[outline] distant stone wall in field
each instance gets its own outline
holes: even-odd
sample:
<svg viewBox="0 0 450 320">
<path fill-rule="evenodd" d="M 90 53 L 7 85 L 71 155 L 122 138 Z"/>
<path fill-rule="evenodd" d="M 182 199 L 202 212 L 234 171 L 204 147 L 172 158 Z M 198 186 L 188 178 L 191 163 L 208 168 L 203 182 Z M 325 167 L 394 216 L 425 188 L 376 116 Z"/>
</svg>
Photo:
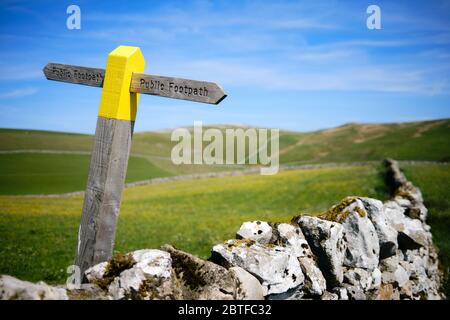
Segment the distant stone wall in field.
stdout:
<svg viewBox="0 0 450 320">
<path fill-rule="evenodd" d="M 375 299 L 387 300 L 398 299 L 445 299 L 441 291 L 442 275 L 438 267 L 437 253 L 433 245 L 430 229 L 426 222 L 427 212 L 421 193 L 401 172 L 396 161 L 386 160 L 387 181 L 393 192 L 392 199 L 384 203 L 375 199 L 359 197 L 348 197 L 319 216 L 298 215 L 289 223 L 273 223 L 261 221 L 244 222 L 238 231 L 236 238 L 214 246 L 208 262 L 167 245 L 158 249 L 145 249 L 114 257 L 110 261 L 98 264 L 85 272 L 89 283 L 76 290 L 51 287 L 42 283 L 32 284 L 7 276 L 0 277 L 0 298 L 55 299 L 293 299 L 354 300 Z"/>
</svg>

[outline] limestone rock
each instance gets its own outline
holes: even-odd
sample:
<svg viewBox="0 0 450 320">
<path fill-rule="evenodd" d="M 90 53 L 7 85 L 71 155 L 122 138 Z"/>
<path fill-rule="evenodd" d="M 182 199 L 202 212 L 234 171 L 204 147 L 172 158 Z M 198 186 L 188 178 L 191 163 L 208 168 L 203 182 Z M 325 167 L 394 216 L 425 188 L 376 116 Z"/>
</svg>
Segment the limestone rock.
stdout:
<svg viewBox="0 0 450 320">
<path fill-rule="evenodd" d="M 262 240 L 253 234 L 247 237 L 241 237 L 243 238 L 253 240 L 261 244 L 267 244 L 280 246 L 291 252 L 291 254 L 298 258 L 302 271 L 305 277 L 305 282 L 304 289 L 307 294 L 312 295 L 321 295 L 326 288 L 326 281 L 317 265 L 315 258 L 300 228 L 292 224 L 284 223 L 275 223 L 267 224 L 266 222 L 256 221 L 258 222 L 244 223 L 243 226 L 252 224 L 257 227 L 263 226 L 262 228 L 266 229 L 265 224 L 270 225 L 271 229 L 271 239 L 268 243 L 269 235 L 265 236 Z M 278 296 L 272 296 L 273 299 L 280 297 Z M 245 233 L 240 232 L 242 236 Z M 291 299 L 294 296 L 290 295 Z M 240 230 L 244 229 L 242 226 Z"/>
<path fill-rule="evenodd" d="M 283 247 L 271 245 L 272 246 L 265 246 L 257 243 L 251 240 L 228 240 L 227 242 L 214 246 L 212 250 L 212 260 L 220 264 L 228 266 L 239 266 L 258 278 L 263 287 L 264 295 L 277 294 L 286 292 L 303 284 L 304 278 L 299 262 L 296 256 L 292 254 L 292 251 Z"/>
<path fill-rule="evenodd" d="M 304 289 L 307 294 L 315 296 L 321 296 L 326 289 L 326 281 L 321 271 L 317 265 L 317 260 L 303 234 L 300 228 L 291 224 L 281 223 L 276 226 L 276 230 L 278 231 L 278 239 L 288 248 L 292 249 L 293 253 L 298 259 L 303 273 L 305 277 L 305 282 Z"/>
<path fill-rule="evenodd" d="M 233 274 L 229 272 L 226 268 L 211 262 L 205 261 L 190 254 L 176 249 L 169 245 L 165 245 L 160 248 L 169 253 L 172 260 L 172 266 L 174 270 L 182 292 L 183 299 L 204 300 L 229 300 L 236 299 L 237 295 L 236 279 Z"/>
<path fill-rule="evenodd" d="M 416 203 L 422 203 L 423 201 L 423 197 L 421 191 L 413 185 L 410 181 L 406 181 L 399 186 L 395 192 L 396 197 L 394 198 L 400 198 L 398 197 L 404 198 L 410 200 L 413 204 Z"/>
<path fill-rule="evenodd" d="M 392 284 L 396 287 L 400 287 L 401 288 L 409 279 L 409 275 L 405 269 L 400 265 L 399 265 L 392 271 L 386 271 L 382 272 L 382 282 L 386 284 Z"/>
<path fill-rule="evenodd" d="M 299 257 L 298 259 L 300 263 L 301 269 L 304 275 L 305 279 L 304 289 L 309 295 L 318 296 L 322 295 L 326 289 L 326 281 L 322 273 L 318 267 L 313 259 L 306 257 Z"/>
<path fill-rule="evenodd" d="M 267 301 L 268 300 L 304 300 L 309 298 L 305 298 L 305 293 L 301 285 L 300 286 L 293 288 L 292 288 L 285 292 L 276 294 L 271 294 L 266 296 Z"/>
<path fill-rule="evenodd" d="M 380 259 L 384 259 L 389 257 L 395 255 L 398 248 L 397 238 L 398 234 L 394 227 L 391 224 L 388 219 L 384 210 L 383 203 L 379 200 L 367 198 L 359 198 L 363 204 L 368 216 L 372 223 L 375 228 L 378 237 L 380 250 Z"/>
<path fill-rule="evenodd" d="M 348 293 L 347 294 L 347 289 L 343 287 L 336 287 L 332 289 L 333 293 L 337 294 L 339 298 L 339 300 L 349 300 Z"/>
<path fill-rule="evenodd" d="M 317 265 L 317 260 L 303 234 L 300 228 L 291 224 L 284 223 L 276 224 L 276 229 L 278 232 L 278 242 L 284 244 L 286 248 L 290 248 L 295 256 L 298 258 L 303 273 L 305 277 L 305 281 L 304 290 L 308 295 L 321 296 L 326 289 L 326 281 L 321 271 Z"/>
<path fill-rule="evenodd" d="M 342 225 L 338 223 L 321 219 L 316 217 L 305 216 L 301 216 L 295 219 L 295 222 L 299 225 L 313 252 L 317 257 L 318 261 L 318 265 L 323 275 L 327 281 L 327 286 L 331 288 L 340 284 L 343 280 L 343 271 L 342 267 L 346 246 Z"/>
<path fill-rule="evenodd" d="M 96 280 L 103 278 L 104 274 L 105 276 L 107 265 L 108 267 L 108 262 L 106 261 L 98 264 L 97 264 L 90 268 L 85 271 L 85 275 L 87 279 L 89 282 L 93 282 Z"/>
<path fill-rule="evenodd" d="M 321 300 L 339 300 L 339 298 L 338 294 L 334 293 L 332 293 L 327 291 L 321 296 Z"/>
<path fill-rule="evenodd" d="M 386 177 L 388 181 L 389 186 L 394 190 L 398 189 L 399 187 L 408 182 L 408 181 L 405 176 L 401 171 L 398 165 L 398 162 L 392 159 L 385 159 L 384 162 L 385 165 L 387 170 L 386 175 Z"/>
<path fill-rule="evenodd" d="M 408 181 L 403 173 L 400 169 L 397 161 L 389 159 L 385 161 L 387 168 L 387 177 L 394 195 L 393 201 L 405 209 L 404 214 L 413 219 L 418 219 L 422 222 L 426 222 L 428 211 L 423 203 L 423 197 L 421 191 L 417 188 L 409 181 Z"/>
<path fill-rule="evenodd" d="M 400 288 L 404 286 L 408 281 L 409 279 L 409 275 L 404 268 L 399 265 L 394 273 L 394 278 L 397 284 Z"/>
<path fill-rule="evenodd" d="M 361 287 L 348 284 L 344 283 L 343 286 L 347 291 L 348 296 L 349 300 L 367 300 L 367 296 L 366 295 Z"/>
<path fill-rule="evenodd" d="M 237 293 L 236 300 L 264 300 L 264 292 L 262 287 L 259 281 L 252 275 L 250 273 L 239 267 L 231 267 L 229 270 L 234 276 L 237 282 Z"/>
<path fill-rule="evenodd" d="M 260 244 L 266 245 L 269 244 L 288 248 L 298 257 L 302 257 L 307 256 L 312 257 L 312 253 L 306 240 L 299 227 L 286 223 L 270 223 L 262 221 L 252 221 L 243 223 L 237 233 L 237 239 L 252 240 Z"/>
<path fill-rule="evenodd" d="M 176 299 L 181 297 L 178 288 L 173 285 L 172 262 L 170 255 L 166 252 L 160 250 L 150 249 L 138 250 L 126 255 L 118 255 L 105 262 L 96 265 L 85 271 L 85 275 L 89 282 L 97 285 L 104 290 L 114 299 Z"/>
<path fill-rule="evenodd" d="M 389 284 L 382 283 L 380 287 L 380 289 L 376 298 L 378 300 L 400 300 L 400 295 L 399 291 L 395 288 L 394 288 L 392 284 L 388 283 Z"/>
<path fill-rule="evenodd" d="M 308 243 L 305 238 L 300 228 L 291 224 L 284 223 L 280 223 L 275 225 L 276 230 L 278 235 L 274 236 L 275 244 L 289 248 L 292 250 L 294 255 L 298 257 L 307 257 L 312 258 L 313 255 L 310 248 Z"/>
<path fill-rule="evenodd" d="M 442 276 L 438 268 L 435 255 L 436 253 L 434 247 L 420 247 L 419 249 L 398 251 L 396 255 L 384 260 L 379 264 L 382 271 L 382 280 L 383 284 L 391 284 L 394 288 L 398 288 L 401 299 L 441 299 L 440 286 Z"/>
<path fill-rule="evenodd" d="M 405 198 L 396 196 L 393 200 L 394 201 L 400 206 L 404 209 L 404 214 L 410 218 L 415 219 L 419 219 L 420 221 L 425 222 L 427 218 L 428 213 L 428 209 L 426 208 L 422 202 L 412 202 Z"/>
<path fill-rule="evenodd" d="M 145 276 L 141 270 L 137 268 L 133 268 L 122 271 L 118 276 L 114 278 L 108 286 L 108 294 L 112 296 L 114 300 L 127 299 L 138 298 L 139 289 L 144 282 Z"/>
<path fill-rule="evenodd" d="M 402 197 L 398 196 L 395 196 L 392 200 L 394 201 L 400 206 L 406 209 L 407 208 L 411 207 L 413 205 L 411 201 L 407 198 Z"/>
<path fill-rule="evenodd" d="M 65 288 L 60 288 L 50 286 L 43 282 L 33 283 L 27 281 L 23 281 L 8 275 L 2 275 L 0 278 L 0 300 L 69 300 Z"/>
<path fill-rule="evenodd" d="M 155 250 L 148 249 L 144 250 L 139 250 L 132 252 L 132 256 L 136 263 L 133 268 L 141 269 L 145 276 L 149 276 L 167 278 L 171 277 L 171 266 L 172 262 L 170 254 L 166 252 L 159 250 Z"/>
<path fill-rule="evenodd" d="M 246 222 L 242 224 L 236 235 L 236 239 L 250 239 L 260 243 L 265 244 L 269 243 L 272 237 L 272 228 L 267 222 L 259 221 L 249 221 L 251 222 Z"/>
<path fill-rule="evenodd" d="M 396 254 L 393 256 L 384 259 L 380 261 L 380 263 L 379 267 L 382 273 L 383 272 L 395 272 L 396 269 L 399 263 L 399 262 L 403 260 L 403 255 L 401 251 L 397 250 Z"/>
<path fill-rule="evenodd" d="M 372 284 L 372 280 L 371 273 L 361 268 L 349 268 L 351 269 L 346 269 L 344 273 L 344 282 L 353 286 L 358 287 L 362 290 L 364 291 L 369 290 Z"/>
<path fill-rule="evenodd" d="M 379 240 L 375 228 L 369 218 L 362 201 L 355 197 L 347 197 L 338 204 L 334 206 L 324 213 L 319 216 L 324 219 L 341 223 L 344 229 L 347 245 L 347 249 L 345 254 L 344 263 L 347 267 L 364 268 L 372 271 L 377 267 L 379 262 Z"/>
<path fill-rule="evenodd" d="M 411 299 L 438 299 L 442 298 L 442 294 L 440 292 L 440 283 L 442 283 L 442 275 L 439 270 L 434 255 L 436 254 L 434 247 L 422 248 L 424 247 L 414 250 L 406 250 L 404 253 L 404 260 L 400 261 L 400 265 L 406 270 L 410 276 L 410 281 L 411 283 L 410 290 L 412 294 Z M 402 293 L 407 294 L 410 292 L 408 291 Z"/>
<path fill-rule="evenodd" d="M 97 285 L 92 283 L 84 283 L 86 284 L 81 284 L 79 288 L 73 289 L 75 288 L 67 289 L 67 293 L 69 300 L 109 300 L 114 299 L 106 293 L 104 290 Z"/>
<path fill-rule="evenodd" d="M 376 268 L 372 273 L 371 275 L 372 281 L 369 289 L 379 289 L 380 286 L 382 281 L 382 274 L 380 269 L 378 268 Z"/>
<path fill-rule="evenodd" d="M 398 240 L 399 248 L 404 249 L 416 249 L 422 246 L 428 246 L 431 240 L 431 234 L 424 229 L 423 224 L 420 220 L 416 219 L 412 219 L 404 215 L 404 209 L 397 202 L 393 201 L 387 201 L 384 206 L 386 214 L 392 225 L 398 232 Z"/>
</svg>

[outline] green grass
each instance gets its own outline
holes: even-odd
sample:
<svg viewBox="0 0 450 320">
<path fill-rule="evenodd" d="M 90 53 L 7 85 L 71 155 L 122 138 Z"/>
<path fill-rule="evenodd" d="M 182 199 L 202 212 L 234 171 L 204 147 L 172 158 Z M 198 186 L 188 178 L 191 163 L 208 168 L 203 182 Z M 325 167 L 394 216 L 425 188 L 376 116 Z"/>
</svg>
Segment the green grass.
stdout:
<svg viewBox="0 0 450 320">
<path fill-rule="evenodd" d="M 288 131 L 280 131 L 280 164 L 288 164 L 369 161 L 381 160 L 388 157 L 400 160 L 419 160 L 450 161 L 450 119 L 430 121 L 389 124 L 349 124 L 335 128 L 305 133 Z M 141 179 L 141 174 L 147 178 L 160 176 L 242 169 L 246 166 L 206 165 L 174 165 L 170 159 L 171 151 L 176 142 L 171 141 L 171 129 L 167 131 L 134 133 L 131 154 L 146 160 L 148 164 L 141 160 L 138 164 L 131 160 L 128 175 L 132 180 Z M 17 150 L 42 150 L 91 152 L 93 136 L 89 135 L 27 130 L 0 129 L 0 151 Z M 10 194 L 9 188 L 23 195 L 31 189 L 35 190 L 50 189 L 58 191 L 57 185 L 62 186 L 59 192 L 83 190 L 85 184 L 71 182 L 57 183 L 53 186 L 39 184 L 39 180 L 35 176 L 42 175 L 42 170 L 37 166 L 28 166 L 26 170 L 29 174 L 28 184 L 35 183 L 32 187 L 23 188 L 23 183 L 14 187 L 15 179 L 9 180 L 9 187 L 0 188 L 0 194 Z M 72 181 L 85 181 L 88 167 L 80 171 L 80 157 L 67 157 L 64 161 L 68 168 L 77 168 L 71 174 L 79 177 L 66 178 Z M 2 166 L 2 157 L 0 157 L 0 174 L 5 176 L 18 174 L 13 166 Z M 23 163 L 28 162 L 27 157 L 34 157 L 29 153 L 22 153 Z M 221 125 L 221 130 L 235 127 Z M 43 161 L 51 162 L 53 157 L 50 153 L 48 160 Z M 47 183 L 52 179 L 43 179 L 42 183 Z M 140 173 L 136 168 L 146 169 Z M 50 170 L 49 175 L 54 173 Z"/>
<path fill-rule="evenodd" d="M 174 182 L 130 188 L 125 190 L 118 226 L 115 253 L 124 252 L 142 248 L 156 248 L 165 243 L 171 243 L 182 249 L 204 258 L 208 257 L 212 245 L 234 237 L 241 223 L 249 220 L 288 221 L 295 215 L 301 213 L 315 214 L 326 209 L 348 195 L 368 196 L 382 199 L 386 197 L 383 175 L 378 167 L 344 167 L 310 170 L 288 171 L 272 176 L 255 175 Z M 82 197 L 60 198 L 40 198 L 0 196 L 0 274 L 7 274 L 32 281 L 44 280 L 53 283 L 63 283 L 66 276 L 65 270 L 73 261 L 82 204 Z"/>
<path fill-rule="evenodd" d="M 29 194 L 52 194 L 84 190 L 86 183 L 88 174 L 90 155 L 68 154 L 38 154 L 40 153 L 20 154 L 0 154 L 0 194 L 10 195 Z M 161 177 L 169 175 L 168 173 L 142 158 L 131 156 L 129 160 L 129 166 L 126 179 L 127 182 L 139 181 L 155 177 Z"/>
<path fill-rule="evenodd" d="M 0 150 L 22 150 L 26 149 L 45 150 L 55 150 L 78 151 L 86 151 L 90 152 L 92 148 L 93 137 L 90 135 L 71 133 L 58 132 L 35 130 L 3 129 L 0 129 Z"/>
<path fill-rule="evenodd" d="M 404 166 L 403 170 L 410 181 L 420 188 L 424 196 L 425 204 L 429 211 L 428 220 L 432 230 L 434 244 L 439 248 L 439 257 L 443 268 L 446 273 L 446 278 L 445 289 L 447 297 L 450 297 L 450 281 L 449 277 L 450 259 L 450 165 L 428 165 L 424 166 Z"/>
<path fill-rule="evenodd" d="M 400 160 L 423 160 L 446 161 L 450 160 L 450 120 L 438 120 L 432 121 L 392 124 L 350 124 L 331 129 L 308 133 L 300 134 L 297 143 L 288 148 L 280 159 L 282 163 L 301 162 L 315 163 L 326 162 L 339 162 L 358 161 L 381 160 L 388 157 Z"/>
<path fill-rule="evenodd" d="M 164 243 L 171 243 L 185 250 L 206 258 L 212 245 L 233 236 L 242 221 L 256 219 L 286 221 L 299 212 L 317 213 L 350 194 L 386 198 L 381 168 L 375 167 L 348 167 L 343 168 L 282 172 L 274 176 L 257 175 L 176 182 L 132 188 L 125 190 L 117 234 L 117 251 L 124 252 L 140 248 L 155 248 Z M 65 277 L 65 269 L 73 260 L 83 197 L 45 199 L 7 195 L 48 194 L 85 190 L 93 137 L 89 135 L 27 130 L 0 129 L 0 151 L 23 150 L 72 151 L 76 154 L 30 153 L 0 154 L 0 258 L 0 272 L 35 281 L 43 279 L 52 283 L 62 282 Z M 399 160 L 423 160 L 450 161 L 450 119 L 433 121 L 391 124 L 350 124 L 331 129 L 305 133 L 280 131 L 280 163 L 293 164 L 380 160 L 389 157 Z M 170 159 L 170 152 L 175 143 L 170 141 L 171 131 L 135 133 L 127 175 L 127 182 L 143 180 L 155 177 L 192 173 L 240 169 L 236 166 L 223 166 L 173 165 Z M 448 164 L 447 165 L 405 166 L 406 175 L 423 191 L 426 204 L 430 211 L 429 221 L 445 269 L 450 266 L 450 239 L 448 235 L 450 228 L 449 189 L 450 172 Z M 450 286 L 447 281 L 447 295 Z"/>
</svg>

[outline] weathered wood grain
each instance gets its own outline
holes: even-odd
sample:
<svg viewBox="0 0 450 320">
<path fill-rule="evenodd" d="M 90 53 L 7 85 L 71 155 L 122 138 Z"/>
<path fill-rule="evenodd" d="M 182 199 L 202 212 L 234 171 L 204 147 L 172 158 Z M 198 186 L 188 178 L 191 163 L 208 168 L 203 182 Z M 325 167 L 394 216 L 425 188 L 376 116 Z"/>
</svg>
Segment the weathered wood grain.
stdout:
<svg viewBox="0 0 450 320">
<path fill-rule="evenodd" d="M 217 84 L 212 82 L 192 80 L 179 78 L 143 74 L 139 73 L 133 73 L 132 79 L 130 87 L 130 92 L 134 92 L 159 96 L 192 101 L 213 104 L 218 104 L 227 96 L 222 87 Z"/>
<path fill-rule="evenodd" d="M 79 266 L 85 282 L 84 271 L 96 264 L 109 260 L 112 255 L 117 223 L 125 180 L 133 130 L 139 95 L 128 91 L 133 71 L 142 72 L 145 66 L 145 61 L 139 47 L 119 46 L 108 54 L 107 64 L 100 103 L 94 143 L 91 158 L 88 181 L 86 189 L 80 226 L 76 258 L 75 264 Z"/>
<path fill-rule="evenodd" d="M 90 165 L 89 174 L 85 195 L 78 239 L 78 246 L 75 264 L 79 266 L 82 274 L 93 265 L 107 260 L 111 257 L 114 244 L 116 226 L 120 208 L 120 204 L 125 181 L 134 123 L 133 121 L 122 120 L 98 117 Z"/>
<path fill-rule="evenodd" d="M 192 101 L 211 104 L 218 104 L 227 96 L 222 87 L 216 83 L 204 81 L 192 80 L 187 79 L 154 75 L 148 75 L 140 73 L 133 73 L 130 85 L 130 92 L 135 93 L 139 93 Z M 105 73 L 105 69 L 84 67 L 72 65 L 49 63 L 43 69 L 45 75 L 47 79 L 52 80 L 97 87 L 103 87 Z"/>
<path fill-rule="evenodd" d="M 105 75 L 105 69 L 93 68 L 62 64 L 53 63 L 49 63 L 44 67 L 43 71 L 45 75 L 48 80 L 52 80 L 84 85 L 98 87 L 102 87 Z"/>
<path fill-rule="evenodd" d="M 62 64 L 50 63 L 45 66 L 43 71 L 47 79 L 52 80 L 85 85 L 103 88 L 90 164 L 89 175 L 85 195 L 81 220 L 79 231 L 75 264 L 80 267 L 83 282 L 86 281 L 84 273 L 87 269 L 98 263 L 108 260 L 112 255 L 117 223 L 125 180 L 138 101 L 140 93 L 213 104 L 218 104 L 227 96 L 219 85 L 209 82 L 143 74 L 145 60 L 139 48 L 127 46 L 119 46 L 108 55 L 107 69 L 92 68 Z"/>
</svg>

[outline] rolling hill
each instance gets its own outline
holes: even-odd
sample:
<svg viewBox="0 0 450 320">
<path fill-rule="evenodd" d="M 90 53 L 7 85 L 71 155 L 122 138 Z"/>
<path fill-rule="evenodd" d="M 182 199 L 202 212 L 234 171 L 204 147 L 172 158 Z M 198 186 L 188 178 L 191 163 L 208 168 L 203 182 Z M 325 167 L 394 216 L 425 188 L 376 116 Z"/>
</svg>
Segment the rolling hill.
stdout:
<svg viewBox="0 0 450 320">
<path fill-rule="evenodd" d="M 339 127 L 311 132 L 280 131 L 280 164 L 306 164 L 379 160 L 389 157 L 401 160 L 417 160 L 450 161 L 450 119 L 430 121 L 386 124 L 347 124 Z M 86 182 L 93 135 L 27 130 L 0 129 L 0 194 L 38 194 L 59 193 L 83 190 Z M 176 143 L 170 140 L 171 130 L 134 133 L 132 149 L 127 176 L 127 182 L 139 181 L 153 178 L 195 173 L 237 170 L 247 167 L 242 165 L 174 165 L 170 158 L 171 150 Z M 236 126 L 220 125 L 222 131 Z"/>
<path fill-rule="evenodd" d="M 258 175 L 204 179 L 200 181 L 177 181 L 156 185 L 146 185 L 125 189 L 118 229 L 115 253 L 141 248 L 155 248 L 164 243 L 170 243 L 202 257 L 207 257 L 212 244 L 233 236 L 242 221 L 257 219 L 273 221 L 287 221 L 298 212 L 319 213 L 349 194 L 386 199 L 388 195 L 384 185 L 383 171 L 377 162 L 366 166 L 346 166 L 331 168 L 285 171 L 273 176 Z M 41 131 L 0 129 L 0 255 L 5 258 L 0 261 L 0 272 L 35 281 L 43 279 L 52 283 L 62 283 L 66 276 L 65 267 L 72 262 L 83 197 L 81 195 L 48 198 L 10 195 L 60 193 L 85 189 L 92 137 L 88 135 Z M 348 124 L 336 128 L 304 133 L 284 131 L 280 132 L 280 163 L 293 164 L 368 161 L 391 157 L 401 160 L 428 160 L 440 162 L 450 160 L 450 119 L 423 122 L 390 124 Z M 435 242 L 440 250 L 440 258 L 445 271 L 450 264 L 449 210 L 449 164 L 405 164 L 402 168 L 408 177 L 423 191 Z M 170 142 L 170 131 L 135 133 L 126 181 L 137 181 L 150 178 L 205 171 L 232 170 L 246 166 L 174 166 L 168 157 L 175 142 Z M 448 295 L 450 283 L 447 279 L 446 288 Z"/>
</svg>

